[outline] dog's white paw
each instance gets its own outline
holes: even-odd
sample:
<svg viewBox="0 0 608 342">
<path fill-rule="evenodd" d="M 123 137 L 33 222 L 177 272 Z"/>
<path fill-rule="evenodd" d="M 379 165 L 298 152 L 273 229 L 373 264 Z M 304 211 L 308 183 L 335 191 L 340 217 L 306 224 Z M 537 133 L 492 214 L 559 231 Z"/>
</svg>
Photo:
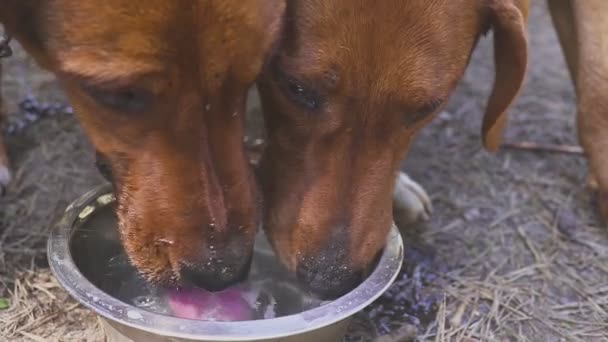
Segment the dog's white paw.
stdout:
<svg viewBox="0 0 608 342">
<path fill-rule="evenodd" d="M 432 206 L 430 198 L 424 189 L 403 172 L 398 172 L 393 195 L 393 212 L 395 223 L 399 226 L 406 225 L 422 221 L 428 220 L 432 211 Z"/>
</svg>

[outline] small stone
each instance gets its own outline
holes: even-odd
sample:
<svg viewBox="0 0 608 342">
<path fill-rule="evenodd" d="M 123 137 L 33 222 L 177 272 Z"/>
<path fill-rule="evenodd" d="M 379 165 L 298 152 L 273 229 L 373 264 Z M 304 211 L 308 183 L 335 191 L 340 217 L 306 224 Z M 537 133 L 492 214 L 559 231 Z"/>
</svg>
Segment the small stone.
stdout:
<svg viewBox="0 0 608 342">
<path fill-rule="evenodd" d="M 464 213 L 464 217 L 467 221 L 471 221 L 476 219 L 480 215 L 480 211 L 479 208 L 471 208 Z"/>
<path fill-rule="evenodd" d="M 575 213 L 571 210 L 566 209 L 562 209 L 557 213 L 556 222 L 557 228 L 562 234 L 571 239 L 574 238 L 575 232 L 578 225 L 578 219 Z"/>
<path fill-rule="evenodd" d="M 450 112 L 446 111 L 443 111 L 438 114 L 438 119 L 441 121 L 448 121 L 452 119 L 452 114 Z"/>
</svg>

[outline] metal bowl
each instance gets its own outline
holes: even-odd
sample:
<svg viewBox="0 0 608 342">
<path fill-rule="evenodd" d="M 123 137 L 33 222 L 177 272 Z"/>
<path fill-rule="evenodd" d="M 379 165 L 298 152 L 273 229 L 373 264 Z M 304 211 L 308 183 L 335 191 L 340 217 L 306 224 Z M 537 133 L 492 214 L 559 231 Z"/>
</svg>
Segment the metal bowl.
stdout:
<svg viewBox="0 0 608 342">
<path fill-rule="evenodd" d="M 173 317 L 141 309 L 109 294 L 117 286 L 115 280 L 108 279 L 107 270 L 116 255 L 124 254 L 116 230 L 116 222 L 112 208 L 114 200 L 110 187 L 106 185 L 89 192 L 68 207 L 64 217 L 51 233 L 48 245 L 48 257 L 51 268 L 61 285 L 78 301 L 97 313 L 104 327 L 108 341 L 293 341 L 335 342 L 342 340 L 352 316 L 366 307 L 381 295 L 395 279 L 400 269 L 403 256 L 403 245 L 400 235 L 395 227 L 391 229 L 386 245 L 375 268 L 366 280 L 349 293 L 327 304 L 299 313 L 276 318 L 234 322 L 198 321 Z M 131 268 L 128 272 L 136 272 Z"/>
</svg>

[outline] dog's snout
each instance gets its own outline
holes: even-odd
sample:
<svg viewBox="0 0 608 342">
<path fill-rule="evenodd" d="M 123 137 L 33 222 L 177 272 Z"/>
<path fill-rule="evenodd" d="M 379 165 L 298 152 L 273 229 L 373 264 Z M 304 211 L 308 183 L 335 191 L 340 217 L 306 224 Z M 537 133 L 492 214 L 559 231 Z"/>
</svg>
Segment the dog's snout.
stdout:
<svg viewBox="0 0 608 342">
<path fill-rule="evenodd" d="M 236 245 L 239 239 L 237 239 L 219 249 L 207 247 L 204 252 L 195 260 L 191 260 L 191 262 L 182 264 L 180 270 L 180 274 L 181 282 L 187 285 L 192 285 L 210 291 L 221 291 L 246 279 L 249 273 L 252 260 L 252 254 L 248 248 L 235 249 L 233 245 Z M 244 245 L 241 240 L 240 245 L 242 248 Z"/>
<path fill-rule="evenodd" d="M 298 279 L 314 293 L 321 298 L 329 300 L 337 298 L 345 294 L 356 287 L 363 279 L 363 272 L 357 269 L 353 269 L 349 266 L 338 262 L 327 263 L 311 262 L 303 262 L 298 265 L 296 272 Z"/>
<path fill-rule="evenodd" d="M 298 279 L 313 292 L 324 299 L 334 299 L 348 292 L 357 286 L 363 279 L 363 271 L 357 267 L 353 266 L 349 260 L 347 251 L 344 246 L 336 246 L 332 243 L 330 248 L 326 248 L 319 253 L 315 253 L 301 259 L 296 268 L 296 274 Z"/>
<path fill-rule="evenodd" d="M 245 263 L 247 264 L 233 265 L 219 264 L 215 266 L 204 265 L 200 266 L 183 266 L 180 271 L 180 274 L 183 282 L 210 291 L 221 291 L 229 287 L 246 279 L 248 275 L 250 267 L 250 262 Z"/>
</svg>

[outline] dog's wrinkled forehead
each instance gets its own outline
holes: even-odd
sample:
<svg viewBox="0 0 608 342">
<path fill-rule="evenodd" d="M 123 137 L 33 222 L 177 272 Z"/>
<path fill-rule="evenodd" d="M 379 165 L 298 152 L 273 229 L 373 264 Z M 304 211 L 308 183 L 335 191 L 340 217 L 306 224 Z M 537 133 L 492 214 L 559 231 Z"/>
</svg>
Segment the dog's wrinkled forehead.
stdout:
<svg viewBox="0 0 608 342">
<path fill-rule="evenodd" d="M 173 67 L 182 67 L 186 64 L 205 61 L 200 70 L 224 72 L 232 68 L 238 69 L 233 74 L 243 75 L 234 63 L 247 54 L 252 54 L 254 59 L 261 57 L 268 23 L 257 0 L 228 1 L 210 0 L 171 1 L 159 0 L 136 1 L 124 0 L 84 0 L 78 1 L 58 0 L 50 3 L 46 9 L 47 15 L 46 30 L 50 36 L 46 43 L 56 60 L 60 62 L 59 69 L 66 71 L 85 72 L 90 69 L 100 68 L 91 72 L 110 70 L 115 73 L 153 72 Z"/>
<path fill-rule="evenodd" d="M 396 89 L 405 85 L 414 89 L 433 89 L 444 83 L 446 75 L 460 74 L 453 69 L 462 68 L 462 62 L 467 60 L 474 42 L 482 29 L 484 17 L 480 1 L 448 0 L 414 0 L 410 1 L 390 0 L 376 2 L 367 0 L 335 1 L 310 0 L 290 3 L 287 12 L 286 29 L 288 40 L 283 41 L 283 57 L 287 66 L 295 74 L 307 75 L 324 73 L 329 69 L 339 68 L 339 76 L 348 75 L 352 86 L 376 83 L 380 86 Z"/>
</svg>

